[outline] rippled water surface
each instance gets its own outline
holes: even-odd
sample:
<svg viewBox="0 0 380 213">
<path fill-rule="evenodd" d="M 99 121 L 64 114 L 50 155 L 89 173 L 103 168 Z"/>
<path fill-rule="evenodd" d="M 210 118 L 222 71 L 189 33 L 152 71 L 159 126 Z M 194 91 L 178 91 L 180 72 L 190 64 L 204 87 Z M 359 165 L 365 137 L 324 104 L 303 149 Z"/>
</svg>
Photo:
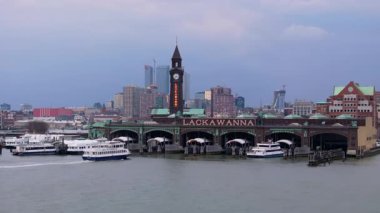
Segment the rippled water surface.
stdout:
<svg viewBox="0 0 380 213">
<path fill-rule="evenodd" d="M 336 161 L 330 165 L 313 168 L 308 167 L 305 159 L 292 160 L 274 159 L 248 159 L 219 156 L 193 156 L 185 157 L 181 155 L 151 156 L 133 156 L 128 160 L 121 161 L 91 162 L 82 161 L 81 156 L 32 156 L 26 157 L 12 156 L 8 150 L 3 150 L 0 160 L 0 212 L 86 212 L 90 213 L 103 212 L 111 213 L 116 212 L 166 213 L 175 212 L 219 212 L 256 212 L 260 213 L 295 212 L 310 213 L 331 212 L 380 213 L 380 156 L 360 160 Z"/>
</svg>

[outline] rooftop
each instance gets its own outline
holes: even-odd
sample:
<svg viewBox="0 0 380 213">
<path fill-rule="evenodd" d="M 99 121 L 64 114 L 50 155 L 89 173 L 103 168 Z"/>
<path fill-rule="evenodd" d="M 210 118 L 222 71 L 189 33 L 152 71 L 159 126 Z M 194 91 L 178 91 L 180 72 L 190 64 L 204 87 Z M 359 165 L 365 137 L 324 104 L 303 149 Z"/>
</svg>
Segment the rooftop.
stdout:
<svg viewBox="0 0 380 213">
<path fill-rule="evenodd" d="M 375 91 L 375 87 L 373 86 L 361 86 L 357 83 L 353 82 L 350 82 L 348 85 L 344 86 L 335 86 L 334 89 L 334 96 L 337 95 L 343 91 L 347 86 L 351 84 L 355 86 L 359 91 L 365 95 L 372 96 L 374 95 Z"/>
</svg>

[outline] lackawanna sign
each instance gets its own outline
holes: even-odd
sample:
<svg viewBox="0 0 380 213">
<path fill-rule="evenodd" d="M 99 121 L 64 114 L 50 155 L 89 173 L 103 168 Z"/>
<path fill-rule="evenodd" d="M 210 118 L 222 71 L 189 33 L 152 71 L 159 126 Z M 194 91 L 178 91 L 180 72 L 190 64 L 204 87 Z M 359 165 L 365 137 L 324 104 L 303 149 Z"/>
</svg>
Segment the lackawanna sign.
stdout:
<svg viewBox="0 0 380 213">
<path fill-rule="evenodd" d="M 182 125 L 185 126 L 218 126 L 237 127 L 254 127 L 256 122 L 255 121 L 254 119 L 182 119 Z"/>
</svg>

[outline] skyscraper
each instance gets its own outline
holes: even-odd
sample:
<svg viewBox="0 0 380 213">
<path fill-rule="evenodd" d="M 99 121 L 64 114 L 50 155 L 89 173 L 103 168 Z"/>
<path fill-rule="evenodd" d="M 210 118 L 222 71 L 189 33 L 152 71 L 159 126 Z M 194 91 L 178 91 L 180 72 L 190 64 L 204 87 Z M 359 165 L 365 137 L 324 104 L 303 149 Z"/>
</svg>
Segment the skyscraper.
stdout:
<svg viewBox="0 0 380 213">
<path fill-rule="evenodd" d="M 113 99 L 114 103 L 114 108 L 117 109 L 121 111 L 123 111 L 124 108 L 123 93 L 119 93 L 115 94 Z"/>
<path fill-rule="evenodd" d="M 145 65 L 144 67 L 145 71 L 145 88 L 146 88 L 152 85 L 153 83 L 154 85 L 154 71 L 153 67 L 149 65 Z"/>
<path fill-rule="evenodd" d="M 218 86 L 214 88 L 211 88 L 211 116 L 214 117 L 232 117 L 236 116 L 235 100 L 231 90 L 230 88 L 222 87 Z"/>
<path fill-rule="evenodd" d="M 161 65 L 156 67 L 156 84 L 158 88 L 157 91 L 160 93 L 168 95 L 169 93 L 169 78 L 170 80 L 169 74 L 170 66 L 168 65 Z"/>
<path fill-rule="evenodd" d="M 151 110 L 158 107 L 162 108 L 167 106 L 166 95 L 158 94 L 155 87 L 143 88 L 132 86 L 125 86 L 123 90 L 124 114 L 127 119 L 149 119 Z"/>
<path fill-rule="evenodd" d="M 11 109 L 11 105 L 6 103 L 4 103 L 0 105 L 1 112 L 2 111 L 10 111 Z"/>
<path fill-rule="evenodd" d="M 280 112 L 284 112 L 283 111 L 285 107 L 285 96 L 286 92 L 285 89 L 280 90 L 274 91 L 274 95 L 272 107 L 275 110 Z"/>
<path fill-rule="evenodd" d="M 235 98 L 235 104 L 236 108 L 238 111 L 242 111 L 245 107 L 245 98 L 241 96 L 239 96 Z"/>
<path fill-rule="evenodd" d="M 131 119 L 132 118 L 139 118 L 140 116 L 140 98 L 143 94 L 144 92 L 144 88 L 141 88 L 133 86 L 127 86 L 123 88 L 123 92 L 124 110 L 124 114 L 127 118 Z"/>
</svg>

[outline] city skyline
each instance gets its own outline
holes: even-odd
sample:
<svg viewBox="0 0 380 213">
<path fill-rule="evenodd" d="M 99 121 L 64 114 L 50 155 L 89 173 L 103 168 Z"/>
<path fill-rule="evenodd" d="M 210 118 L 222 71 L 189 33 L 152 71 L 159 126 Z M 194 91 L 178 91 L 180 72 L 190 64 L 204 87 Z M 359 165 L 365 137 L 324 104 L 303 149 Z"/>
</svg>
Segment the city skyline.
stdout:
<svg viewBox="0 0 380 213">
<path fill-rule="evenodd" d="M 286 101 L 292 102 L 296 99 L 323 100 L 332 95 L 334 86 L 344 85 L 351 81 L 366 85 L 380 86 L 378 82 L 380 63 L 376 58 L 380 51 L 379 28 L 378 29 L 380 3 L 371 0 L 355 1 L 296 0 L 266 1 L 218 1 L 218 4 L 204 4 L 198 1 L 193 2 L 111 1 L 104 2 L 94 1 L 68 1 L 52 2 L 17 0 L 10 2 L 3 1 L 0 10 L 0 27 L 4 29 L 0 37 L 0 72 L 2 76 L 0 95 L 0 102 L 10 103 L 13 109 L 17 108 L 23 103 L 29 103 L 36 107 L 71 106 L 81 106 L 109 100 L 126 85 L 143 85 L 144 77 L 141 67 L 155 58 L 162 64 L 168 65 L 177 34 L 186 69 L 191 76 L 191 95 L 218 85 L 230 87 L 233 91 L 246 98 L 246 106 L 257 106 L 271 103 L 273 91 L 278 90 L 286 84 Z M 174 12 L 162 14 L 166 10 L 170 10 Z"/>
</svg>

